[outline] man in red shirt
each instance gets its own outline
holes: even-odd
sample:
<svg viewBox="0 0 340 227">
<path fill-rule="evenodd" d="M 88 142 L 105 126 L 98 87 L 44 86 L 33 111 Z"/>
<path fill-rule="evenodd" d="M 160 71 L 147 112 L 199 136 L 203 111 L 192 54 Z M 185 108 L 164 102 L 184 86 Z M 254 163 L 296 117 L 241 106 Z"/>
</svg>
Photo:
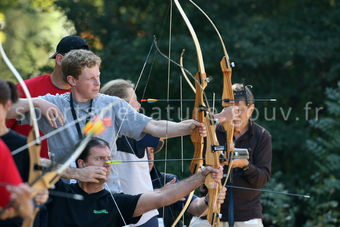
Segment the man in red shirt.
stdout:
<svg viewBox="0 0 340 227">
<path fill-rule="evenodd" d="M 85 49 L 89 50 L 89 47 L 86 41 L 79 36 L 71 35 L 72 36 L 67 36 L 62 39 L 57 46 L 55 54 L 50 57 L 50 59 L 55 59 L 55 66 L 54 70 L 51 74 L 47 74 L 28 79 L 24 81 L 32 97 L 36 97 L 45 95 L 49 93 L 53 95 L 57 94 L 61 94 L 72 91 L 70 85 L 63 79 L 63 75 L 61 69 L 61 61 L 64 55 L 71 50 L 78 49 Z M 27 137 L 32 128 L 30 125 L 20 125 L 15 119 L 11 119 L 6 122 L 7 127 Z M 43 140 L 41 148 L 41 157 L 48 158 L 48 148 L 46 140 Z M 18 89 L 20 98 L 27 98 L 20 84 L 17 84 Z M 43 134 L 40 132 L 41 136 Z"/>
</svg>

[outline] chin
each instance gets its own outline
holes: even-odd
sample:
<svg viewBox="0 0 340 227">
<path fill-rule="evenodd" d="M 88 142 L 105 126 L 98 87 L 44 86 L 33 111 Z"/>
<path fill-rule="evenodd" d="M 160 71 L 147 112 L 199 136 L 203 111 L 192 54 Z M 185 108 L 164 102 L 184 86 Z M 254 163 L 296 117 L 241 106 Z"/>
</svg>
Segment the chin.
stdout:
<svg viewBox="0 0 340 227">
<path fill-rule="evenodd" d="M 99 183 L 98 184 L 102 185 L 108 181 L 106 180 L 99 180 Z"/>
<path fill-rule="evenodd" d="M 236 128 L 240 127 L 242 124 L 242 122 L 237 120 L 238 121 L 233 121 L 233 126 Z"/>
<path fill-rule="evenodd" d="M 91 95 L 90 99 L 94 99 L 98 97 L 98 93 Z"/>
</svg>

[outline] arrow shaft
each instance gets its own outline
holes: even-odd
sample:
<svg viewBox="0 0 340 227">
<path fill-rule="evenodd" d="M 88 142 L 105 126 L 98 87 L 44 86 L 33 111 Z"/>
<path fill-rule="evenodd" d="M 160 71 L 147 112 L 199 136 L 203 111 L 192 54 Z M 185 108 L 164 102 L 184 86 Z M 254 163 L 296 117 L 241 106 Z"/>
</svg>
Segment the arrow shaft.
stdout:
<svg viewBox="0 0 340 227">
<path fill-rule="evenodd" d="M 193 102 L 196 100 L 194 99 L 142 99 L 139 101 L 148 103 L 165 102 Z M 263 99 L 259 98 L 261 99 L 251 99 L 247 101 L 267 102 L 275 102 L 278 100 L 276 99 Z M 222 101 L 226 102 L 235 101 L 241 101 L 244 99 L 214 99 L 216 101 Z M 207 100 L 209 101 L 213 101 L 213 99 L 209 99 Z"/>
<path fill-rule="evenodd" d="M 226 185 L 227 188 L 233 188 L 237 189 L 248 190 L 264 192 L 272 193 L 274 194 L 278 194 L 290 196 L 299 197 L 310 198 L 310 196 L 309 195 L 305 195 L 292 193 L 284 192 L 280 192 L 264 189 L 259 189 L 243 187 L 238 186 Z"/>
</svg>

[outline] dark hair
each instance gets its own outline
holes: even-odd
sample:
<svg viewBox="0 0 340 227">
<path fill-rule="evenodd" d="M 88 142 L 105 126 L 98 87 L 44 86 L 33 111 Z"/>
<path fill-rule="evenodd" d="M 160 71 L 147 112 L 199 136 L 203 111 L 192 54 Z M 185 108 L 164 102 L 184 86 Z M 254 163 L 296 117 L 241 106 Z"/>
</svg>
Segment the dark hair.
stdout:
<svg viewBox="0 0 340 227">
<path fill-rule="evenodd" d="M 9 81 L 5 81 L 1 79 L 0 80 L 0 103 L 3 105 L 5 105 L 9 99 L 12 103 L 14 103 L 18 101 L 18 97 L 17 88 L 14 83 L 13 83 Z"/>
<path fill-rule="evenodd" d="M 93 137 L 88 143 L 81 154 L 80 155 L 76 160 L 76 164 L 78 168 L 78 163 L 77 163 L 80 158 L 86 162 L 87 162 L 87 159 L 90 154 L 90 151 L 93 147 L 98 146 L 105 147 L 105 146 L 109 148 L 110 150 L 110 146 L 107 141 L 98 137 Z M 75 148 L 78 147 L 81 142 L 80 140 L 76 145 Z"/>
<path fill-rule="evenodd" d="M 245 101 L 247 106 L 254 104 L 254 97 L 248 85 L 247 85 L 236 83 L 237 84 L 233 84 L 232 87 L 234 95 L 235 100 L 241 101 Z"/>
</svg>

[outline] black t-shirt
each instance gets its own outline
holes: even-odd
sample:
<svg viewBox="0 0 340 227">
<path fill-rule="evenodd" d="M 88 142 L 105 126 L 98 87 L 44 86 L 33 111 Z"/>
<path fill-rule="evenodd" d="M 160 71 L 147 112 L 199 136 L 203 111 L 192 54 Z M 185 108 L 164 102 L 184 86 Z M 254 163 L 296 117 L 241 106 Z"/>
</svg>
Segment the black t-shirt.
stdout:
<svg viewBox="0 0 340 227">
<path fill-rule="evenodd" d="M 23 182 L 27 182 L 28 181 L 29 169 L 29 154 L 27 149 L 25 149 L 25 150 L 13 156 L 13 158 L 15 162 Z M 27 141 L 26 137 L 14 131 L 10 130 L 9 131 L 9 132 L 1 137 L 2 141 L 3 140 L 10 150 L 12 152 L 17 149 L 25 145 L 26 145 Z"/>
<path fill-rule="evenodd" d="M 137 223 L 140 217 L 134 218 L 132 217 L 140 195 L 113 194 L 114 200 L 112 198 L 110 193 L 105 189 L 96 193 L 88 194 L 81 189 L 78 184 L 69 184 L 59 181 L 56 185 L 55 190 L 70 193 L 80 194 L 80 195 L 84 196 L 84 200 L 77 200 L 59 197 L 51 197 L 52 201 L 47 204 L 48 214 L 48 227 L 58 227 L 62 226 L 65 227 L 69 226 L 76 227 L 76 226 L 83 227 L 91 227 L 95 226 L 106 227 L 104 226 L 116 227 L 125 226 L 120 213 L 122 214 L 126 224 Z M 116 202 L 119 208 L 119 212 L 115 203 Z"/>
</svg>

